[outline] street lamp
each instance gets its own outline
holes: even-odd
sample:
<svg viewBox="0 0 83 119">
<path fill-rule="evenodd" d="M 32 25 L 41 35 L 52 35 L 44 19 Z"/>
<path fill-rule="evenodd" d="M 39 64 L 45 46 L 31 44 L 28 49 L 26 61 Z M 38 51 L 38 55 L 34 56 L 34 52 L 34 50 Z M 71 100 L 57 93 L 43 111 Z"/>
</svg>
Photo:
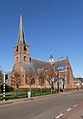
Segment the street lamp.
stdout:
<svg viewBox="0 0 83 119">
<path fill-rule="evenodd" d="M 57 74 L 57 78 L 58 78 L 57 82 L 58 86 L 58 95 L 60 92 L 60 81 L 59 72 L 58 65 L 57 64 L 59 60 L 63 58 L 64 57 L 61 57 L 57 59 L 56 62 Z"/>
</svg>

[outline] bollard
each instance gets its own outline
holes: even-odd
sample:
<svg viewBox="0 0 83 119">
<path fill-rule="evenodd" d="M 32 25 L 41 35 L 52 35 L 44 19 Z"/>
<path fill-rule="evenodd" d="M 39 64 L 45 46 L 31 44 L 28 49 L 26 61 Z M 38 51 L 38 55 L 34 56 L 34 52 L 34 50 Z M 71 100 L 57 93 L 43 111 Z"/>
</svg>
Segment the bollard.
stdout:
<svg viewBox="0 0 83 119">
<path fill-rule="evenodd" d="M 28 92 L 28 98 L 32 97 L 31 96 L 31 92 L 29 90 Z"/>
</svg>

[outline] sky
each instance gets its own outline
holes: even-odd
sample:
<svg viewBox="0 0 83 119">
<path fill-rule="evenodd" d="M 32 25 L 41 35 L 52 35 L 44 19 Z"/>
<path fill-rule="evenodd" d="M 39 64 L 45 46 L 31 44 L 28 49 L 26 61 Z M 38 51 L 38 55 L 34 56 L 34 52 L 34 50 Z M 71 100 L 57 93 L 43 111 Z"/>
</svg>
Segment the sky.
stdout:
<svg viewBox="0 0 83 119">
<path fill-rule="evenodd" d="M 60 57 L 66 58 L 66 56 L 68 56 L 73 72 L 74 76 L 79 77 L 77 76 L 83 77 L 83 27 L 83 0 L 6 0 L 0 0 L 0 67 L 1 65 L 0 70 L 2 70 L 5 72 L 12 71 L 14 64 L 14 48 L 17 44 L 19 27 L 20 10 L 22 7 L 23 21 L 24 29 L 26 41 L 30 46 L 30 54 L 32 58 L 40 59 L 45 61 L 49 61 L 50 53 L 51 49 L 52 49 L 54 60 L 58 59 Z"/>
</svg>

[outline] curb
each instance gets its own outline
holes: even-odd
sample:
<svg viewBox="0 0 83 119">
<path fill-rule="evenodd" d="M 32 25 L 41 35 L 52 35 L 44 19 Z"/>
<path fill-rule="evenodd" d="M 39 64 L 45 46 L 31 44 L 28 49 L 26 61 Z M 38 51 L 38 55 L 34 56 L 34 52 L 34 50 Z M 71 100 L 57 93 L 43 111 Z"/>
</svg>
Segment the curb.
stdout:
<svg viewBox="0 0 83 119">
<path fill-rule="evenodd" d="M 51 94 L 49 95 L 40 96 L 34 97 L 27 98 L 29 97 L 25 98 L 17 99 L 5 101 L 0 101 L 0 105 L 4 105 L 8 104 L 17 103 L 18 101 L 18 103 L 27 101 L 31 100 L 44 98 L 47 97 L 55 96 L 55 94 Z"/>
<path fill-rule="evenodd" d="M 0 105 L 3 105 L 15 103 L 12 101 L 8 102 L 4 101 L 2 102 L 0 102 Z"/>
</svg>

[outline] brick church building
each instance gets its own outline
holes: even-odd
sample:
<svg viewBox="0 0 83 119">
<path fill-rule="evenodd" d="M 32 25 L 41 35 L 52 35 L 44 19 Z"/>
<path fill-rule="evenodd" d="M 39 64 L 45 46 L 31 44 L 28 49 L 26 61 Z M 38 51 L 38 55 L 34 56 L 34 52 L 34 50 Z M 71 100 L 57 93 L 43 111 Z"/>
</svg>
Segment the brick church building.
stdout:
<svg viewBox="0 0 83 119">
<path fill-rule="evenodd" d="M 17 87 L 22 88 L 31 88 L 29 87 L 37 88 L 41 88 L 42 85 L 42 88 L 49 88 L 52 83 L 57 89 L 57 82 L 59 78 L 60 80 L 60 84 L 62 88 L 73 88 L 74 86 L 74 81 L 72 69 L 69 61 L 67 56 L 65 59 L 55 61 L 52 55 L 52 50 L 50 54 L 49 62 L 44 61 L 36 59 L 31 58 L 30 53 L 30 46 L 27 44 L 25 39 L 23 26 L 22 19 L 22 15 L 20 15 L 20 23 L 19 27 L 18 42 L 15 48 L 14 49 L 14 65 L 10 78 L 10 85 L 15 88 Z"/>
</svg>

